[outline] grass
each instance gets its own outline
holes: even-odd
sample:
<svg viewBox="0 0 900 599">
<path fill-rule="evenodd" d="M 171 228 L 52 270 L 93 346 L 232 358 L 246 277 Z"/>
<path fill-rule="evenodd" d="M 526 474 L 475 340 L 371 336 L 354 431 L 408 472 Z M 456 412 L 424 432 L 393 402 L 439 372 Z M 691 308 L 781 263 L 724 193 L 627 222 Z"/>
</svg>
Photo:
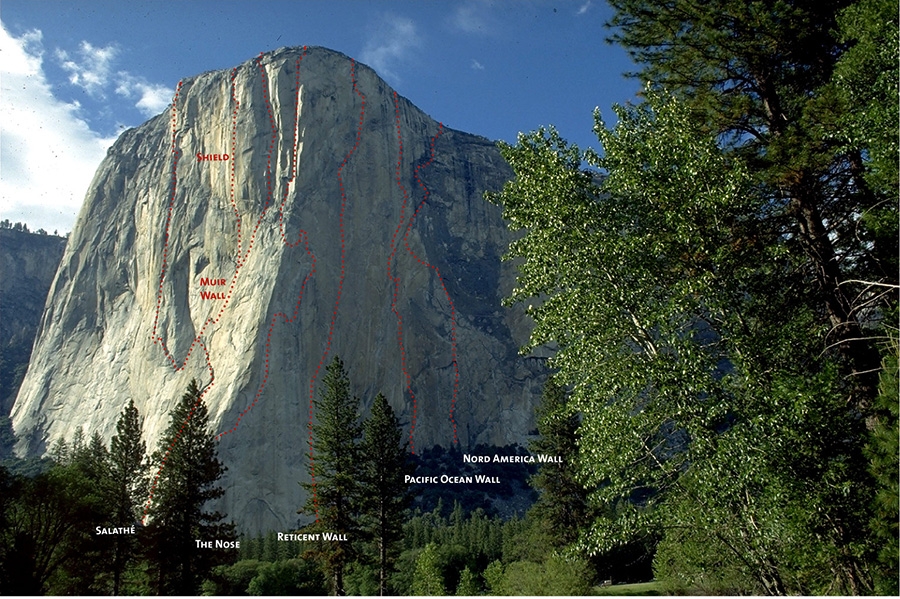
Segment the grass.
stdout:
<svg viewBox="0 0 900 599">
<path fill-rule="evenodd" d="M 663 595 L 661 583 L 654 581 L 651 582 L 615 585 L 603 587 L 594 587 L 594 594 L 602 596 L 650 596 Z"/>
</svg>

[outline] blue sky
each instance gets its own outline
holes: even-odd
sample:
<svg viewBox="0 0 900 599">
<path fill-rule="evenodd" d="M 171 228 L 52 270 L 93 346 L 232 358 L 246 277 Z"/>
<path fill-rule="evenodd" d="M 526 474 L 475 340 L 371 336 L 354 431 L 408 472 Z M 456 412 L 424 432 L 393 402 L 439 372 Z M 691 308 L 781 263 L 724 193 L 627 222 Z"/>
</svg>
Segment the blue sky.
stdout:
<svg viewBox="0 0 900 599">
<path fill-rule="evenodd" d="M 3 0 L 0 9 L 0 218 L 27 222 L 32 229 L 69 231 L 97 165 L 119 133 L 166 109 L 179 79 L 206 71 L 227 68 L 281 46 L 319 45 L 338 50 L 374 68 L 392 86 L 435 119 L 450 127 L 513 143 L 517 134 L 553 123 L 568 140 L 585 147 L 598 145 L 591 131 L 594 106 L 612 121 L 611 104 L 633 100 L 641 84 L 622 75 L 635 67 L 622 49 L 605 43 L 610 8 L 601 0 L 464 0 L 445 2 L 305 0 L 197 1 Z"/>
</svg>

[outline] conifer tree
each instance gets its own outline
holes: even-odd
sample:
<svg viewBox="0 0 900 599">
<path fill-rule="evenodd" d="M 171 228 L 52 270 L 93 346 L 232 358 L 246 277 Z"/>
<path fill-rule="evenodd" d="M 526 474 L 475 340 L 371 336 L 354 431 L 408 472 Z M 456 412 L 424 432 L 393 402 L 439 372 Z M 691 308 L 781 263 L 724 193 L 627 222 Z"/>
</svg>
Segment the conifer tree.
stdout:
<svg viewBox="0 0 900 599">
<path fill-rule="evenodd" d="M 349 378 L 339 357 L 335 356 L 326 369 L 321 397 L 315 401 L 317 423 L 313 425 L 314 462 L 308 465 L 311 477 L 315 482 L 315 487 L 310 483 L 303 483 L 308 492 L 307 503 L 300 512 L 316 516 L 315 530 L 346 536 L 347 541 L 336 540 L 322 541 L 313 552 L 313 556 L 319 561 L 334 595 L 344 595 L 344 570 L 354 557 L 353 543 L 360 531 L 357 524 L 359 489 L 361 426 L 359 422 L 359 398 L 351 396 Z"/>
<path fill-rule="evenodd" d="M 216 484 L 226 470 L 217 457 L 216 442 L 208 427 L 209 416 L 196 380 L 192 380 L 186 392 L 171 413 L 169 424 L 152 459 L 155 468 L 159 468 L 158 481 L 149 515 L 148 532 L 150 543 L 150 559 L 154 576 L 155 591 L 159 594 L 198 595 L 204 577 L 226 555 L 221 551 L 198 549 L 195 541 L 229 540 L 234 538 L 233 525 L 222 523 L 222 514 L 205 510 L 207 502 L 222 496 L 225 491 Z"/>
<path fill-rule="evenodd" d="M 110 464 L 110 498 L 113 521 L 117 526 L 127 526 L 140 520 L 141 503 L 147 498 L 148 488 L 146 445 L 142 438 L 143 419 L 140 415 L 132 399 L 120 415 L 116 428 L 116 434 L 111 439 L 109 460 Z M 137 554 L 139 540 L 133 535 L 116 535 L 113 562 L 113 595 L 120 595 L 121 577 L 124 570 Z"/>
<path fill-rule="evenodd" d="M 587 491 L 575 478 L 576 471 L 578 416 L 566 408 L 566 390 L 549 378 L 545 385 L 541 404 L 537 411 L 537 426 L 540 437 L 532 443 L 530 448 L 533 453 L 562 458 L 562 463 L 550 462 L 540 464 L 538 473 L 532 479 L 532 485 L 540 491 L 541 495 L 535 507 L 540 516 L 546 521 L 561 546 L 572 543 L 577 540 L 580 529 L 589 522 Z"/>
<path fill-rule="evenodd" d="M 110 488 L 110 459 L 109 452 L 100 434 L 95 431 L 85 443 L 83 430 L 79 427 L 75 434 L 68 463 L 57 468 L 70 491 L 81 486 L 79 502 L 84 510 L 81 515 L 89 525 L 80 524 L 70 539 L 72 558 L 65 576 L 60 576 L 49 589 L 50 594 L 109 594 L 109 566 L 112 562 L 114 551 L 108 538 L 93 534 L 94 525 L 107 525 L 113 514 L 108 500 Z"/>
<path fill-rule="evenodd" d="M 49 469 L 32 476 L 16 476 L 2 489 L 4 496 L 0 507 L 7 507 L 0 532 L 0 595 L 92 595 L 108 593 L 103 574 L 107 556 L 104 540 L 93 534 L 94 526 L 107 520 L 108 514 L 103 496 L 106 450 L 99 436 L 95 434 L 88 445 L 84 445 L 84 433 L 78 429 L 72 451 L 60 451 L 66 456 L 65 462 L 52 464 Z M 64 439 L 56 444 L 57 448 L 69 447 Z"/>
<path fill-rule="evenodd" d="M 610 0 L 615 12 L 610 24 L 616 29 L 612 40 L 620 43 L 641 67 L 639 77 L 687 101 L 696 122 L 728 143 L 727 148 L 746 158 L 752 175 L 769 198 L 768 214 L 758 216 L 760 223 L 796 240 L 791 252 L 805 261 L 801 281 L 815 289 L 816 308 L 826 317 L 830 335 L 820 352 L 835 357 L 851 386 L 848 405 L 865 413 L 876 395 L 881 359 L 865 321 L 872 305 L 887 302 L 869 283 L 897 285 L 896 261 L 877 260 L 882 256 L 897 255 L 896 107 L 897 19 L 896 3 L 883 3 L 887 10 L 876 8 L 879 3 L 844 0 L 753 2 L 734 0 L 653 2 L 646 0 Z M 859 40 L 862 54 L 870 41 L 884 53 L 860 64 L 845 50 Z M 853 27 L 853 13 L 862 14 L 875 8 L 873 38 Z M 893 172 L 889 195 L 880 194 L 867 182 L 872 167 L 878 176 Z M 862 95 L 841 87 L 855 84 L 866 90 Z M 872 225 L 890 226 L 879 234 Z"/>
<path fill-rule="evenodd" d="M 363 465 L 360 475 L 361 487 L 362 524 L 364 536 L 373 543 L 377 553 L 376 563 L 379 571 L 379 595 L 388 594 L 388 581 L 402 541 L 404 517 L 410 502 L 409 486 L 404 477 L 412 472 L 406 449 L 409 443 L 401 443 L 402 431 L 399 421 L 383 394 L 378 394 L 375 399 L 369 419 L 364 424 L 362 447 Z"/>
</svg>

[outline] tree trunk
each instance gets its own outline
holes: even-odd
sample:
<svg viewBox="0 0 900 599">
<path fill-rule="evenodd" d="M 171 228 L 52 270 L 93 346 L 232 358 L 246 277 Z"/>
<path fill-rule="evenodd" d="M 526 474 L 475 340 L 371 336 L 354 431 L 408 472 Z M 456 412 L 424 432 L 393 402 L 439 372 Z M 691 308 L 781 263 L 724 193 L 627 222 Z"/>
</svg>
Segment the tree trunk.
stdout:
<svg viewBox="0 0 900 599">
<path fill-rule="evenodd" d="M 379 507 L 380 534 L 379 543 L 379 560 L 380 564 L 379 583 L 379 591 L 381 596 L 386 595 L 387 591 L 386 587 L 387 569 L 387 551 L 385 539 L 385 515 L 384 504 L 383 501 Z"/>
<path fill-rule="evenodd" d="M 344 590 L 343 583 L 343 564 L 338 563 L 335 568 L 334 574 L 335 596 L 343 596 L 346 594 Z"/>
<path fill-rule="evenodd" d="M 818 208 L 818 199 L 808 175 L 804 176 L 791 190 L 791 211 L 799 226 L 801 243 L 814 268 L 817 281 L 820 288 L 832 331 L 826 340 L 837 347 L 840 353 L 847 361 L 846 374 L 853 377 L 854 394 L 850 403 L 863 414 L 867 412 L 877 391 L 880 356 L 873 344 L 865 339 L 865 334 L 852 310 L 851 302 L 841 286 L 842 277 L 836 258 L 833 245 Z"/>
</svg>

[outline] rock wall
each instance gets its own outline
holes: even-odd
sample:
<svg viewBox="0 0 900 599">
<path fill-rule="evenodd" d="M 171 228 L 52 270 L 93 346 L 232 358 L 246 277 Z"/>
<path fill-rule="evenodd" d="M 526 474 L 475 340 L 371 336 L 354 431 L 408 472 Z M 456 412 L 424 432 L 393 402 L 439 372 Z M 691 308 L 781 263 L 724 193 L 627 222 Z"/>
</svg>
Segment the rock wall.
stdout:
<svg viewBox="0 0 900 599">
<path fill-rule="evenodd" d="M 65 238 L 53 235 L 43 235 L 8 229 L 0 229 L 0 397 L 0 418 L 8 416 L 29 360 L 33 345 L 49 290 L 66 244 Z"/>
<path fill-rule="evenodd" d="M 59 436 L 70 436 L 78 425 L 111 437 L 119 413 L 132 397 L 145 418 L 145 435 L 151 448 L 167 425 L 168 412 L 194 377 L 206 386 L 205 399 L 220 442 L 219 455 L 227 467 L 225 496 L 217 506 L 248 532 L 296 525 L 308 457 L 310 402 L 333 355 L 340 355 L 366 411 L 377 392 L 384 392 L 403 421 L 412 446 L 522 442 L 533 425 L 533 407 L 540 393 L 541 363 L 516 355 L 530 329 L 524 313 L 499 305 L 515 281 L 512 268 L 499 262 L 510 238 L 498 208 L 481 199 L 484 189 L 498 190 L 512 174 L 491 141 L 442 126 L 393 91 L 374 71 L 339 53 L 321 48 L 292 48 L 261 55 L 229 71 L 210 72 L 182 81 L 169 111 L 120 136 L 97 171 L 51 289 L 32 360 L 12 413 L 20 454 L 42 454 Z"/>
</svg>

